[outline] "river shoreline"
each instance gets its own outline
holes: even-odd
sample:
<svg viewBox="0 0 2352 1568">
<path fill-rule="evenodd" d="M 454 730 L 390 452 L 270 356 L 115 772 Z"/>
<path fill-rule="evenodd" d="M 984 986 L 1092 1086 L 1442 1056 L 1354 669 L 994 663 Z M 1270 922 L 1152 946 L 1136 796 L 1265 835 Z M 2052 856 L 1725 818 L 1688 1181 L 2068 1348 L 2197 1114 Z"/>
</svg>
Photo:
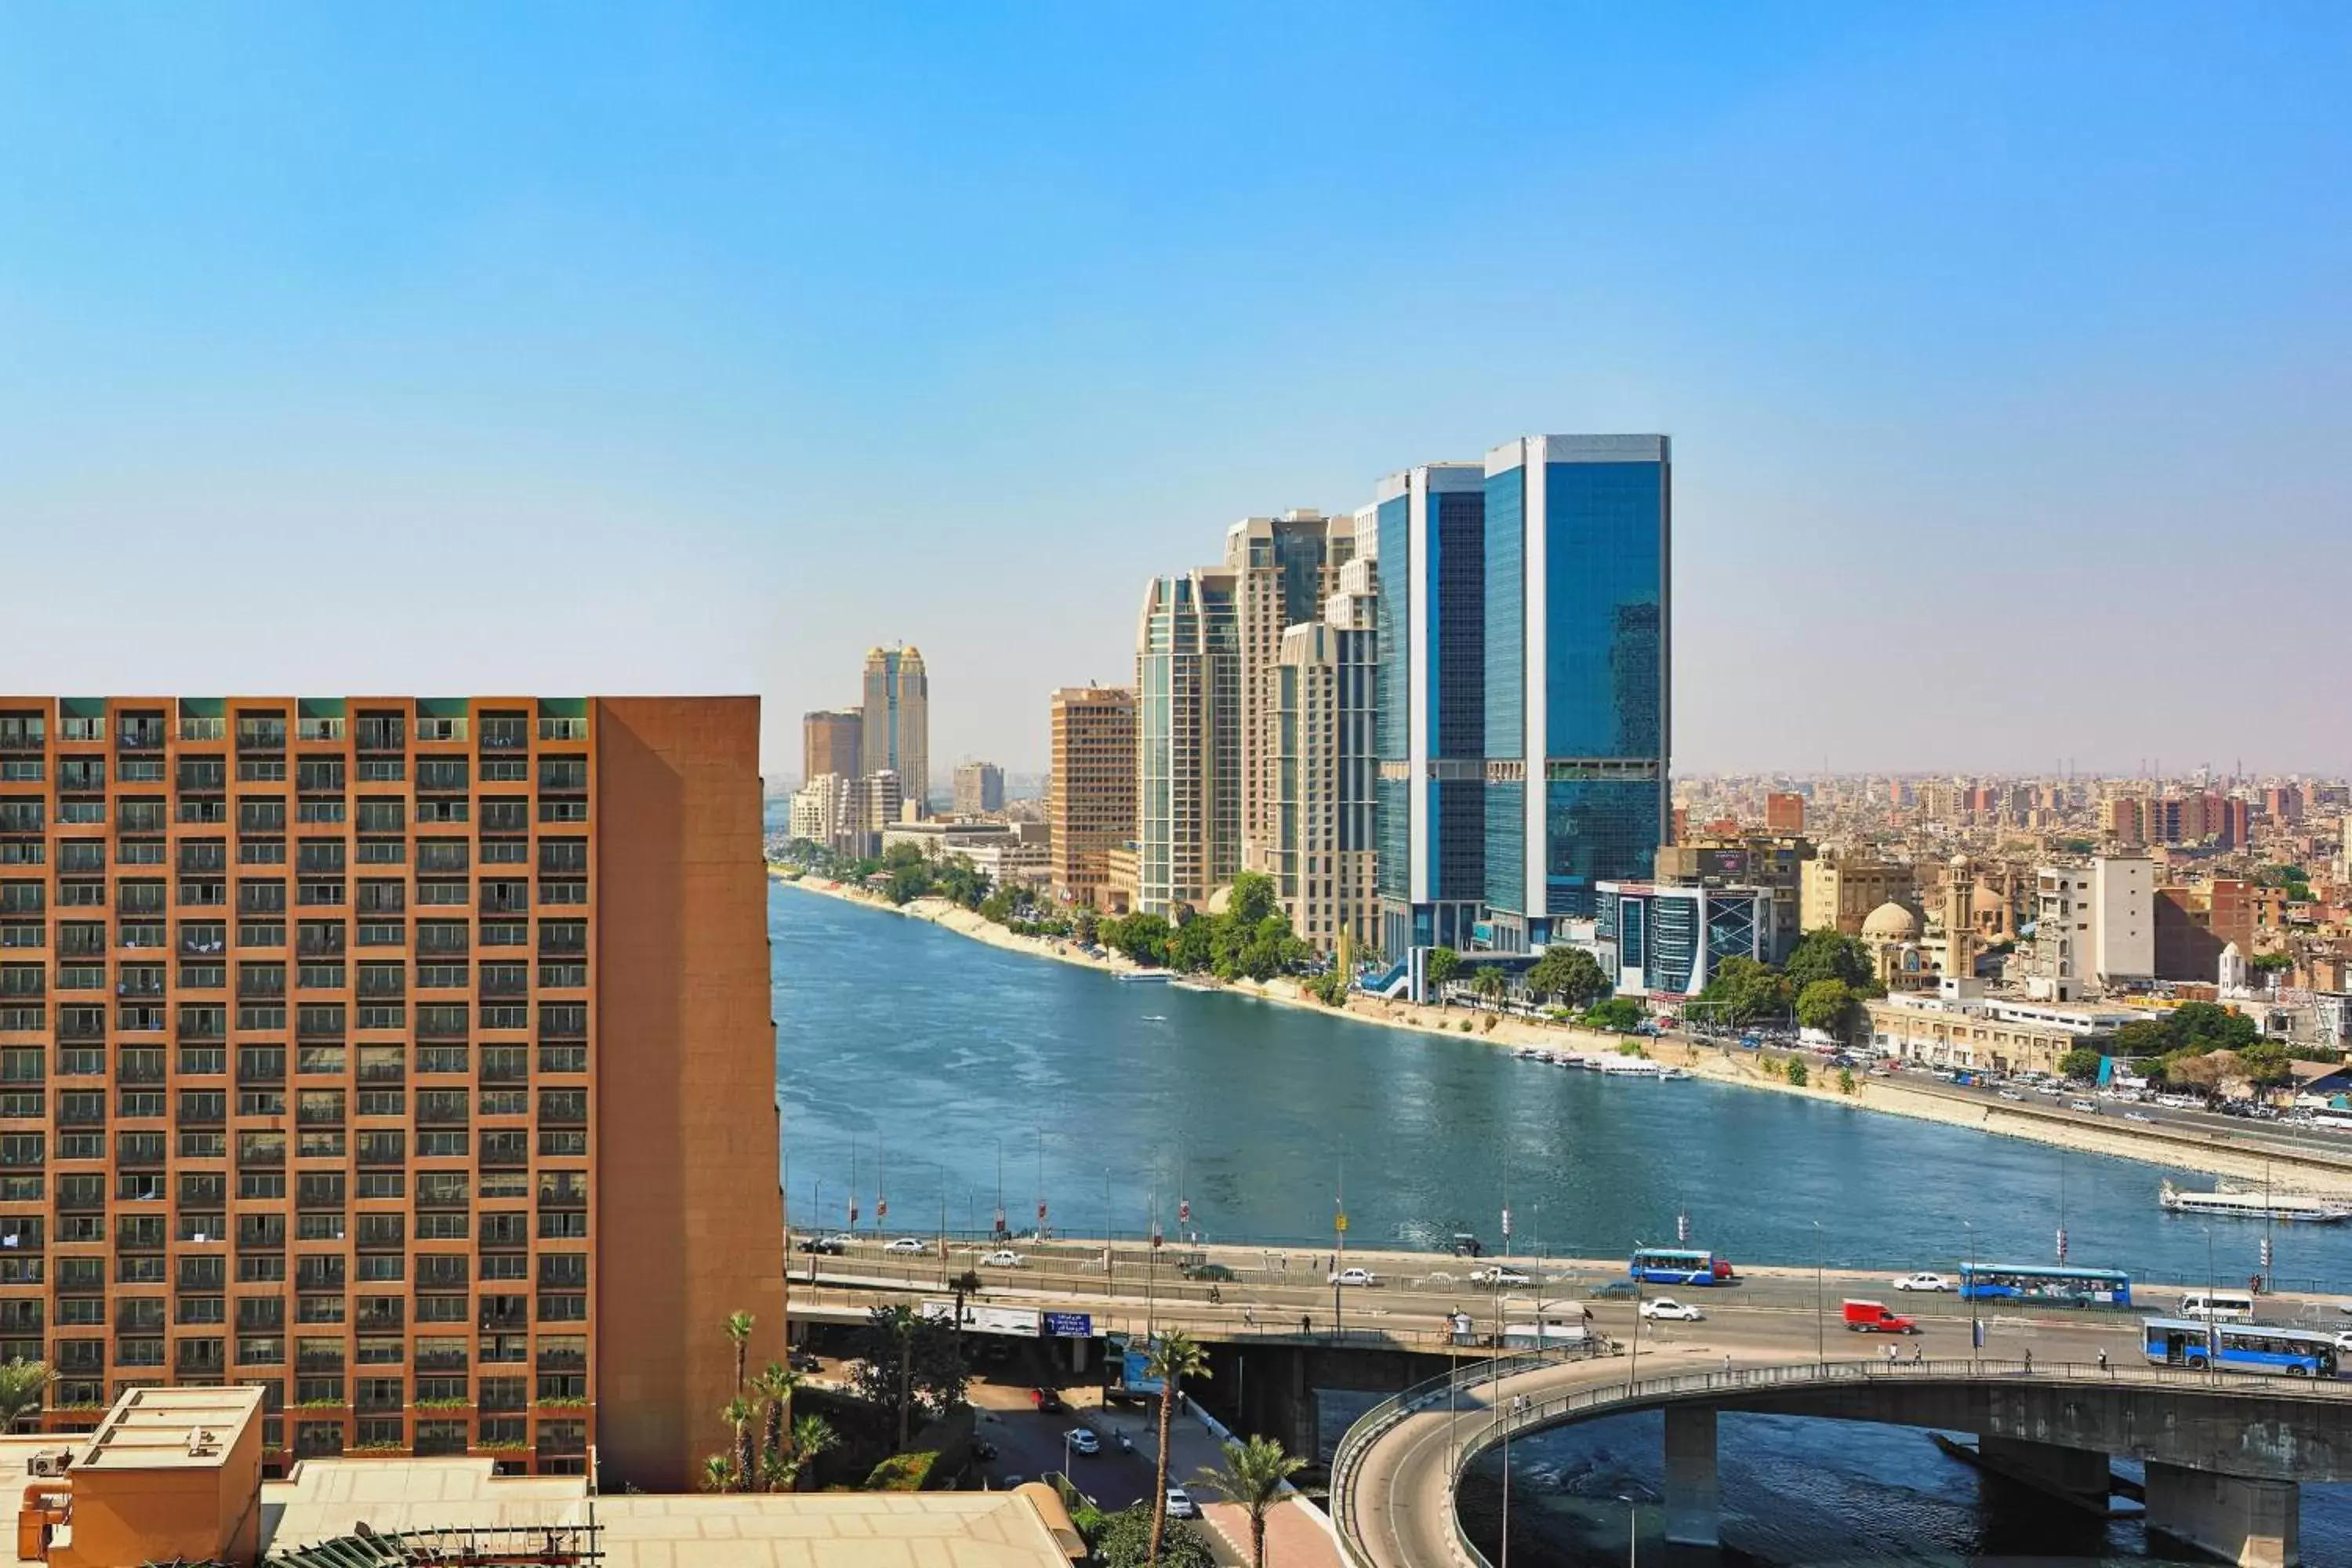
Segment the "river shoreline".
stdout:
<svg viewBox="0 0 2352 1568">
<path fill-rule="evenodd" d="M 2034 1105 L 1994 1105 L 1885 1079 L 1856 1075 L 1852 1095 L 1838 1089 L 1834 1078 L 1799 1088 L 1763 1071 L 1764 1053 L 1668 1041 L 1649 1041 L 1645 1053 L 1716 1082 L 1807 1098 L 1850 1109 L 1912 1118 L 2085 1153 L 2100 1154 L 2256 1184 L 2275 1177 L 2296 1191 L 2352 1197 L 2352 1163 L 2299 1152 L 2225 1148 L 2199 1134 L 2120 1131 Z M 1183 984 L 1389 1028 L 1459 1037 L 1465 1043 L 1512 1049 L 1531 1046 L 1591 1052 L 1620 1050 L 1627 1037 L 1568 1026 L 1353 994 L 1339 1008 L 1308 995 L 1292 980 L 1232 983 L 1186 975 Z M 945 900 L 927 897 L 900 906 L 862 889 L 812 877 L 793 878 L 771 866 L 771 879 L 819 895 L 931 923 L 996 948 L 1117 974 L 1139 973 L 1140 967 L 1116 952 L 1097 959 L 1063 940 L 1020 935 Z"/>
</svg>

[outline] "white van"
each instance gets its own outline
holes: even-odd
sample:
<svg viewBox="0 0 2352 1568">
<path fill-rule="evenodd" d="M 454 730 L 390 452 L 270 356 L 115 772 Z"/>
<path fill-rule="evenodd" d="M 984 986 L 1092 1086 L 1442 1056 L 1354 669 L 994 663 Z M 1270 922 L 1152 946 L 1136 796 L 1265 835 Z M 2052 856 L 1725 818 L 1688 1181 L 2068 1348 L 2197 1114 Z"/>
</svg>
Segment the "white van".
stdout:
<svg viewBox="0 0 2352 1568">
<path fill-rule="evenodd" d="M 2191 1291 L 2183 1297 L 2179 1314 L 2184 1318 L 2210 1320 L 2220 1321 L 2250 1321 L 2254 1316 L 2254 1300 L 2251 1293 L 2242 1290 L 2213 1289 Z"/>
</svg>

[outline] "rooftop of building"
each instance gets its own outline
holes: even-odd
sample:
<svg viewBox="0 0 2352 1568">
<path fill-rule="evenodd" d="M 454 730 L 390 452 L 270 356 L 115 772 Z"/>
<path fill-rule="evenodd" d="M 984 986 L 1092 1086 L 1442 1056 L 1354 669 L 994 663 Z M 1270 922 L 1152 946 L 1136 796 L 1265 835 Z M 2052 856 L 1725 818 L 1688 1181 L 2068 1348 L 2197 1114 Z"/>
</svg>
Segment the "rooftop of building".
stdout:
<svg viewBox="0 0 2352 1568">
<path fill-rule="evenodd" d="M 258 1387 L 209 1387 L 139 1388 L 129 1391 L 112 1408 L 97 1430 L 79 1445 L 72 1468 L 75 1471 L 118 1470 L 219 1469 L 240 1431 L 257 1417 L 263 1395 Z"/>
</svg>

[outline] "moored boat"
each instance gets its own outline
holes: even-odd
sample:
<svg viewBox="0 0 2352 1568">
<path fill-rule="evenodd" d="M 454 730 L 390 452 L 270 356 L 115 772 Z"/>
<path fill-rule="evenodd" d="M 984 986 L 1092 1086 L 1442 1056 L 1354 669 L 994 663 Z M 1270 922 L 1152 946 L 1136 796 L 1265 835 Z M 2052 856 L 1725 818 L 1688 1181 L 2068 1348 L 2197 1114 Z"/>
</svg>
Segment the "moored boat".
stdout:
<svg viewBox="0 0 2352 1568">
<path fill-rule="evenodd" d="M 2180 1190 L 2168 1180 L 2161 1184 L 2159 1203 L 2167 1212 L 2305 1223 L 2338 1223 L 2352 1217 L 2352 1205 L 2316 1197 L 2290 1194 L 2217 1190 L 2203 1192 Z"/>
</svg>

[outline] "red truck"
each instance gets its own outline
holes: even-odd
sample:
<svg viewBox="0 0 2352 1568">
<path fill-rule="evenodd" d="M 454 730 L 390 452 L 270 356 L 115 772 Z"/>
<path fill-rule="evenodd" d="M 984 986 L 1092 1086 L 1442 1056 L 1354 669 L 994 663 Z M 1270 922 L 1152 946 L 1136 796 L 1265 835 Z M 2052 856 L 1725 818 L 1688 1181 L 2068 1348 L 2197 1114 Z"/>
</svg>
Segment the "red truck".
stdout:
<svg viewBox="0 0 2352 1568">
<path fill-rule="evenodd" d="M 1847 1300 L 1843 1302 L 1843 1323 L 1850 1331 L 1913 1334 L 1920 1331 L 1915 1319 L 1889 1311 L 1883 1304 L 1873 1300 Z"/>
</svg>

